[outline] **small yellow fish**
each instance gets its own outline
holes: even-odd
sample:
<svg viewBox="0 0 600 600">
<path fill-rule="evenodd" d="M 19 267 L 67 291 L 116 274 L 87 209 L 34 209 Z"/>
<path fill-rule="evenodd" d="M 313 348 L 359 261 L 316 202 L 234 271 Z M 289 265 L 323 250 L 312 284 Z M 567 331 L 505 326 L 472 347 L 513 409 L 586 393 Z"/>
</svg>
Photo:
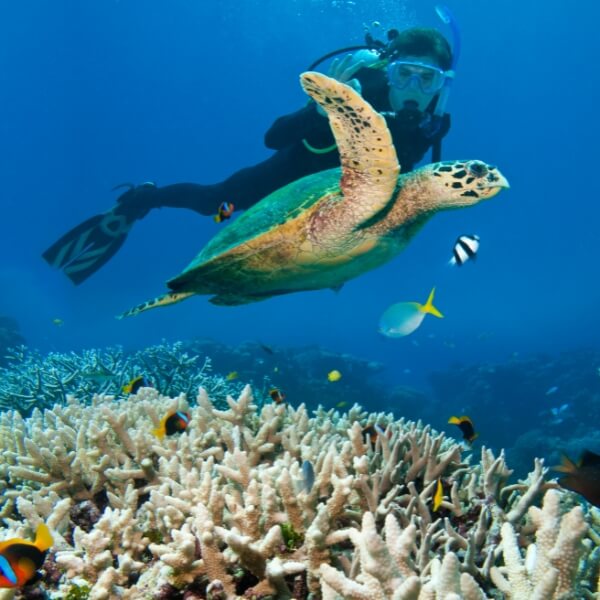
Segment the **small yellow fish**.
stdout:
<svg viewBox="0 0 600 600">
<path fill-rule="evenodd" d="M 335 382 L 339 381 L 342 377 L 342 375 L 340 371 L 336 370 L 333 370 L 328 373 L 327 377 L 330 382 Z"/>
<path fill-rule="evenodd" d="M 347 401 L 343 400 L 339 402 L 334 406 L 337 408 L 343 408 L 348 404 Z"/>
<path fill-rule="evenodd" d="M 443 487 L 440 478 L 438 480 L 435 493 L 433 497 L 432 510 L 435 512 L 437 512 L 441 506 L 443 498 Z"/>
<path fill-rule="evenodd" d="M 228 381 L 232 381 L 238 378 L 239 375 L 237 371 L 232 371 L 227 375 L 225 379 Z"/>
<path fill-rule="evenodd" d="M 58 318 L 54 318 L 52 321 L 52 323 L 58 327 L 60 327 L 64 325 L 64 321 L 62 319 Z"/>
</svg>

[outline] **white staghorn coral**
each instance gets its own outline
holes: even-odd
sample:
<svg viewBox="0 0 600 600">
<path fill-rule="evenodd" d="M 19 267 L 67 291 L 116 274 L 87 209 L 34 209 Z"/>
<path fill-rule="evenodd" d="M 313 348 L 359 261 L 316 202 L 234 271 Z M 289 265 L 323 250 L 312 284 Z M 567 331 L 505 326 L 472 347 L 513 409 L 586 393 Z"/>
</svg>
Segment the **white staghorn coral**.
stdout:
<svg viewBox="0 0 600 600">
<path fill-rule="evenodd" d="M 321 596 L 325 600 L 485 600 L 501 591 L 508 598 L 562 598 L 570 587 L 582 586 L 579 559 L 593 556 L 584 514 L 579 508 L 561 515 L 558 491 L 548 490 L 543 464 L 538 461 L 528 479 L 510 486 L 505 458 L 483 448 L 479 465 L 461 462 L 461 446 L 421 424 L 393 420 L 392 415 L 368 415 L 355 406 L 345 415 L 319 410 L 310 418 L 305 407 L 269 404 L 258 409 L 247 386 L 237 399 L 228 398 L 228 410 L 216 410 L 203 389 L 191 408 L 184 397 L 168 398 L 147 387 L 125 400 L 96 396 L 89 407 L 71 399 L 67 405 L 35 413 L 27 420 L 12 412 L 0 415 L 3 449 L 6 460 L 0 469 L 7 482 L 0 499 L 6 537 L 31 536 L 35 526 L 44 520 L 54 532 L 53 562 L 62 570 L 61 593 L 67 590 L 72 577 L 89 584 L 91 598 L 156 599 L 187 590 L 199 597 L 302 599 Z M 173 409 L 190 411 L 191 421 L 185 433 L 159 440 L 152 433 L 162 416 Z M 363 436 L 364 426 L 376 422 L 384 431 L 375 442 Z M 311 488 L 303 478 L 301 466 L 304 460 L 311 462 L 316 477 Z M 433 511 L 432 498 L 438 481 L 443 484 L 444 500 L 439 511 Z M 517 536 L 530 549 L 528 562 L 516 543 Z M 532 505 L 546 491 L 542 510 Z"/>
<path fill-rule="evenodd" d="M 504 558 L 505 568 L 492 567 L 491 574 L 492 579 L 499 589 L 505 593 L 510 600 L 528 600 L 532 598 L 539 600 L 566 600 L 570 598 L 574 600 L 582 593 L 577 588 L 577 575 L 580 559 L 584 551 L 583 539 L 587 532 L 588 526 L 584 520 L 581 507 L 576 507 L 564 515 L 560 516 L 559 493 L 550 489 L 545 495 L 542 510 L 532 506 L 529 510 L 532 522 L 536 530 L 536 544 L 529 546 L 526 559 L 521 555 L 516 533 L 511 523 L 507 522 L 502 525 L 502 554 Z"/>
</svg>

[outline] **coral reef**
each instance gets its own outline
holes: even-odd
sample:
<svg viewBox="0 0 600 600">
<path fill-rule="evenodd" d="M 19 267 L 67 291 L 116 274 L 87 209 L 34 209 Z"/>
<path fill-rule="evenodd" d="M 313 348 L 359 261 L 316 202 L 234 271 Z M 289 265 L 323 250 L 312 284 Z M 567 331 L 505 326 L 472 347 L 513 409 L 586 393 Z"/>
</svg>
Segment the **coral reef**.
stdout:
<svg viewBox="0 0 600 600">
<path fill-rule="evenodd" d="M 573 494 L 557 491 L 540 459 L 526 478 L 512 484 L 504 456 L 483 447 L 477 461 L 452 439 L 418 422 L 395 420 L 391 414 L 367 413 L 356 405 L 344 413 L 318 408 L 311 418 L 305 405 L 257 404 L 248 385 L 236 397 L 228 396 L 220 409 L 201 387 L 192 407 L 184 394 L 171 398 L 147 387 L 123 400 L 100 394 L 81 402 L 70 396 L 65 403 L 24 417 L 15 409 L 0 414 L 0 446 L 5 460 L 0 465 L 0 516 L 5 526 L 2 537 L 29 536 L 41 520 L 49 525 L 56 542 L 45 563 L 39 587 L 29 586 L 50 598 L 87 597 L 91 600 L 127 599 L 215 599 L 430 600 L 521 599 L 558 600 L 593 598 L 598 574 L 598 516 L 573 504 Z M 186 432 L 159 440 L 151 434 L 163 414 L 172 410 L 189 410 L 192 418 Z M 310 460 L 316 476 L 312 485 L 306 485 L 301 464 Z M 444 489 L 441 506 L 435 511 L 431 502 L 439 481 Z M 373 441 L 362 429 L 375 422 L 384 432 Z"/>
<path fill-rule="evenodd" d="M 151 380 L 152 384 L 166 394 L 189 393 L 201 386 L 209 390 L 213 396 L 224 398 L 227 394 L 241 390 L 242 385 L 236 382 L 226 382 L 222 376 L 213 373 L 211 359 L 199 352 L 188 351 L 181 341 L 171 344 L 165 343 L 131 353 L 125 353 L 122 348 L 111 348 L 104 350 L 87 350 L 80 352 L 42 354 L 22 346 L 9 350 L 7 357 L 7 366 L 0 370 L 0 409 L 16 409 L 26 416 L 35 408 L 44 409 L 58 403 L 65 403 L 69 395 L 88 399 L 96 392 L 104 394 L 118 394 L 124 385 L 134 377 L 144 373 Z"/>
<path fill-rule="evenodd" d="M 4 316 L 0 316 L 0 367 L 7 365 L 7 354 L 11 348 L 17 347 L 24 344 L 24 340 L 19 331 L 19 327 L 17 321 L 12 318 Z"/>
<path fill-rule="evenodd" d="M 8 364 L 0 370 L 0 409 L 16 409 L 28 416 L 34 408 L 47 408 L 57 403 L 64 403 L 68 395 L 89 399 L 93 393 L 118 395 L 124 384 L 141 374 L 149 378 L 154 386 L 166 395 L 191 394 L 200 386 L 206 388 L 213 399 L 223 403 L 227 394 L 237 394 L 244 386 L 237 380 L 227 380 L 224 375 L 236 371 L 240 379 L 252 383 L 258 398 L 267 397 L 270 387 L 284 384 L 286 397 L 298 404 L 302 402 L 334 405 L 342 401 L 348 406 L 370 397 L 384 397 L 384 390 L 369 381 L 369 377 L 379 372 L 381 365 L 344 354 L 337 354 L 315 347 L 295 349 L 270 347 L 260 343 L 246 342 L 233 348 L 210 340 L 196 340 L 187 342 L 165 343 L 134 352 L 126 352 L 120 347 L 103 350 L 88 350 L 80 352 L 42 354 L 20 345 L 7 353 Z M 343 379 L 336 383 L 334 392 L 325 375 L 334 368 L 343 369 Z"/>
</svg>

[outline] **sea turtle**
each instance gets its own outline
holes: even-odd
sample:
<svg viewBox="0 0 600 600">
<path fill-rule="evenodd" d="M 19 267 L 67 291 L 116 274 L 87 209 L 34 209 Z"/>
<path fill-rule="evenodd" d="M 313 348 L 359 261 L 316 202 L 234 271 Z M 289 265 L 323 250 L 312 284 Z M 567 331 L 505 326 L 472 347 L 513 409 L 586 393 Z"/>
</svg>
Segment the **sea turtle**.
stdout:
<svg viewBox="0 0 600 600">
<path fill-rule="evenodd" d="M 169 292 L 129 310 L 120 316 L 131 316 L 152 308 L 172 304 L 196 294 L 212 294 L 211 302 L 220 305 L 236 305 L 258 301 L 277 295 L 300 291 L 328 288 L 338 289 L 348 280 L 387 262 L 401 252 L 411 239 L 435 213 L 441 210 L 469 206 L 495 195 L 509 184 L 496 167 L 477 160 L 448 161 L 430 164 L 402 176 L 391 136 L 384 118 L 349 86 L 315 71 L 301 74 L 301 86 L 327 113 L 341 157 L 341 168 L 335 168 L 304 177 L 272 193 L 253 206 L 215 236 L 181 274 L 168 282 Z"/>
</svg>

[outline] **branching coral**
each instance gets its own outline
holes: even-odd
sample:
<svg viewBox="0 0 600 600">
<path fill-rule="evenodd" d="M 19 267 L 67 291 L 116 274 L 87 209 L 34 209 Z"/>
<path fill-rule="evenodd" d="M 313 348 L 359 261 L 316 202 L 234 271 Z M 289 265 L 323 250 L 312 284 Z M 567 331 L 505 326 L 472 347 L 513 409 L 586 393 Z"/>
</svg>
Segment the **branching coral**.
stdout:
<svg viewBox="0 0 600 600">
<path fill-rule="evenodd" d="M 226 398 L 226 409 L 216 408 L 204 389 L 199 392 L 195 405 L 190 407 L 184 395 L 171 399 L 148 387 L 125 400 L 101 395 L 84 404 L 71 399 L 67 405 L 33 413 L 27 420 L 13 410 L 0 416 L 0 439 L 5 461 L 0 467 L 0 480 L 4 480 L 1 515 L 8 528 L 3 537 L 28 534 L 43 519 L 55 533 L 55 562 L 64 574 L 59 584 L 64 594 L 73 580 L 90 587 L 90 598 L 156 599 L 185 593 L 191 598 L 300 598 L 392 600 L 482 600 L 501 593 L 516 600 L 529 596 L 559 600 L 570 590 L 589 591 L 590 565 L 597 563 L 584 512 L 577 507 L 563 515 L 554 485 L 545 481 L 544 463 L 538 461 L 527 479 L 509 485 L 510 472 L 503 457 L 483 448 L 478 465 L 463 460 L 461 446 L 428 427 L 382 414 L 365 414 L 357 405 L 345 414 L 320 409 L 310 418 L 304 406 L 266 404 L 259 409 L 248 386 L 235 398 Z M 175 409 L 190 411 L 192 419 L 185 433 L 159 440 L 151 434 L 162 414 Z M 374 442 L 362 436 L 363 426 L 375 423 L 384 431 Z M 445 496 L 440 508 L 434 512 L 431 501 L 439 480 Z M 310 460 L 315 474 L 313 486 L 307 485 L 300 466 Z M 546 493 L 542 510 L 534 505 Z M 527 560 L 516 542 L 527 547 Z"/>
<path fill-rule="evenodd" d="M 181 342 L 171 344 L 165 343 L 127 354 L 119 347 L 103 350 L 88 350 L 81 352 L 58 353 L 54 352 L 45 355 L 20 345 L 7 351 L 6 368 L 0 368 L 0 409 L 18 409 L 23 414 L 30 414 L 34 408 L 42 409 L 66 402 L 69 396 L 88 398 L 95 394 L 119 394 L 123 386 L 134 377 L 143 374 L 148 375 L 154 385 L 166 395 L 195 394 L 198 387 L 204 387 L 214 396 L 224 397 L 228 393 L 240 392 L 242 385 L 212 373 L 211 359 L 196 353 Z"/>
</svg>

